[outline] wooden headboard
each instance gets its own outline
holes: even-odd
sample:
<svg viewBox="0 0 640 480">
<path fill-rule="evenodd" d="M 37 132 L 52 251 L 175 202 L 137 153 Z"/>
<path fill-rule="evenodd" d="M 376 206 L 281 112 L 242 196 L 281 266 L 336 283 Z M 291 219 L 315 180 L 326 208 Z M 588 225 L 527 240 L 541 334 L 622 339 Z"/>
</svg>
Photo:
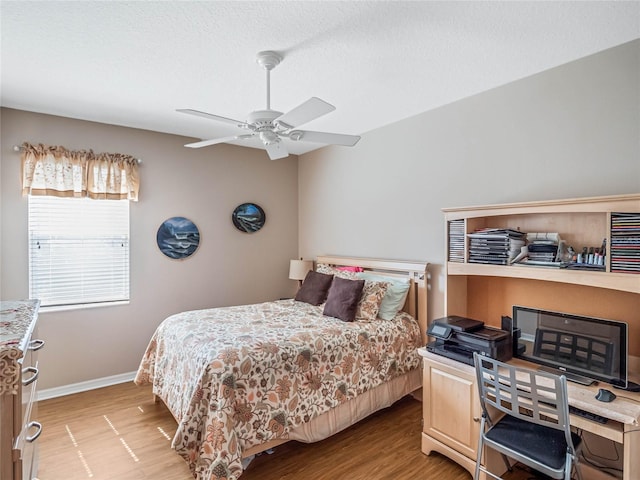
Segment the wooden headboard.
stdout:
<svg viewBox="0 0 640 480">
<path fill-rule="evenodd" d="M 363 268 L 364 270 L 378 273 L 390 276 L 407 277 L 411 280 L 410 289 L 403 310 L 413 316 L 419 322 L 423 344 L 426 344 L 427 338 L 426 334 L 427 326 L 427 269 L 428 263 L 424 262 L 420 262 L 363 258 L 356 258 L 327 255 L 325 256 L 318 256 L 316 262 L 338 267 L 343 266 L 355 266 Z"/>
</svg>

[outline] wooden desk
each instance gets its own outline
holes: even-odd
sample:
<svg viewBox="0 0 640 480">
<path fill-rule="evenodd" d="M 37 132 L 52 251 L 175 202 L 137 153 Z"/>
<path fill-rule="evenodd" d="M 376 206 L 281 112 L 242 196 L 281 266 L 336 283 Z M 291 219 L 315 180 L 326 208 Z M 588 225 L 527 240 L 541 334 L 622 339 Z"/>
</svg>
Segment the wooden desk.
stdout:
<svg viewBox="0 0 640 480">
<path fill-rule="evenodd" d="M 479 403 L 474 367 L 430 352 L 421 347 L 420 352 L 424 359 L 423 384 L 423 421 L 422 450 L 426 455 L 435 450 L 453 460 L 474 474 L 481 411 Z M 640 394 L 617 390 L 605 384 L 586 386 L 568 382 L 569 404 L 586 411 L 598 414 L 609 419 L 606 425 L 571 414 L 571 425 L 577 428 L 614 441 L 623 445 L 623 480 L 636 480 L 640 478 Z M 611 389 L 619 397 L 607 404 L 596 400 L 595 396 L 599 388 Z M 485 457 L 491 471 L 500 466 L 501 462 L 495 462 L 490 455 Z M 536 369 L 536 365 L 514 358 L 513 363 Z"/>
</svg>

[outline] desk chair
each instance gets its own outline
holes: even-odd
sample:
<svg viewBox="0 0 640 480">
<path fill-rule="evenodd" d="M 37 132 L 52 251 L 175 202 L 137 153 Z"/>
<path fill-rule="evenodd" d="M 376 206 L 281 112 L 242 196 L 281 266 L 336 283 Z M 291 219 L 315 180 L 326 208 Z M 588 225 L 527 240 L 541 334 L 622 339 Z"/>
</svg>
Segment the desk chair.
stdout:
<svg viewBox="0 0 640 480">
<path fill-rule="evenodd" d="M 568 408 L 566 378 L 540 371 L 518 367 L 473 353 L 474 357 L 482 415 L 474 480 L 478 480 L 481 471 L 497 479 L 501 479 L 481 465 L 484 446 L 492 448 L 501 454 L 508 470 L 513 471 L 508 457 L 555 479 L 571 480 L 571 471 L 575 465 L 577 476 L 581 479 L 580 471 L 577 467 L 577 449 L 581 440 L 579 436 L 571 432 Z"/>
</svg>

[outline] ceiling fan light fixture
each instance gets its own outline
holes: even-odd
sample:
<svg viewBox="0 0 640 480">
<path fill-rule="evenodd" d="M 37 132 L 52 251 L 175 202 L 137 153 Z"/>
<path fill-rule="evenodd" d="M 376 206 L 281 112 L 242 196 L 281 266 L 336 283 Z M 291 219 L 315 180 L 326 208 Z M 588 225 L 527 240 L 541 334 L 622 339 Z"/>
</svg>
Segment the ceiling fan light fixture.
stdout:
<svg viewBox="0 0 640 480">
<path fill-rule="evenodd" d="M 259 136 L 264 145 L 269 145 L 280 142 L 280 139 L 278 135 L 272 131 L 267 130 L 259 132 Z"/>
</svg>

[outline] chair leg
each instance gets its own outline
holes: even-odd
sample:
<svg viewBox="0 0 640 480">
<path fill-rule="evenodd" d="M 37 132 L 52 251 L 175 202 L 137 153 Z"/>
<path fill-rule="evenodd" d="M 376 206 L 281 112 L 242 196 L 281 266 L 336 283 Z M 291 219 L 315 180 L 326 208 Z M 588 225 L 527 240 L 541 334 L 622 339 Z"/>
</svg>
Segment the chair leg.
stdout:
<svg viewBox="0 0 640 480">
<path fill-rule="evenodd" d="M 474 480 L 478 480 L 479 479 L 481 460 L 482 460 L 483 444 L 482 432 L 479 436 L 476 463 L 474 476 Z"/>
<path fill-rule="evenodd" d="M 484 443 L 483 434 L 485 431 L 485 424 L 486 420 L 485 420 L 484 415 L 481 419 L 480 432 L 478 440 L 477 453 L 476 463 L 474 476 L 474 480 L 479 480 L 480 468 L 481 462 L 482 460 Z"/>
<path fill-rule="evenodd" d="M 568 454 L 566 457 L 565 467 L 564 472 L 565 470 L 564 480 L 572 480 L 572 473 L 575 471 L 576 476 L 578 480 L 582 480 L 582 476 L 578 464 L 577 459 L 575 456 Z"/>
</svg>

